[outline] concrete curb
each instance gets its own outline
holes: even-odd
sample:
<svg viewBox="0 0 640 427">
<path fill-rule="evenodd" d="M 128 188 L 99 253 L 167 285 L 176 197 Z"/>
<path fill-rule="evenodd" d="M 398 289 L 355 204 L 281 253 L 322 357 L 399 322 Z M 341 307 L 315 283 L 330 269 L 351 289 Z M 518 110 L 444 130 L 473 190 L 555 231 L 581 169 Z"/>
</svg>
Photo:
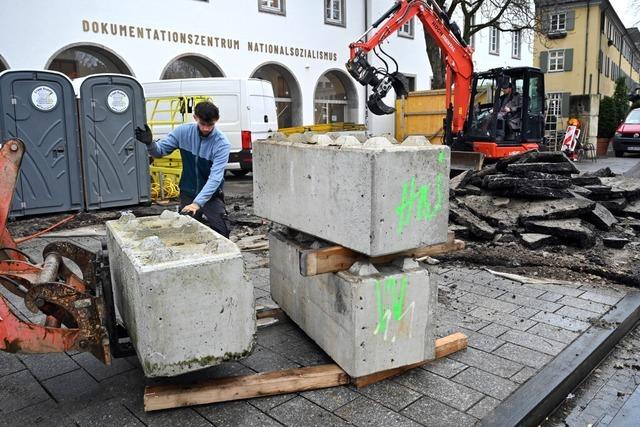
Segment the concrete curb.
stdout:
<svg viewBox="0 0 640 427">
<path fill-rule="evenodd" d="M 612 329 L 596 326 L 592 326 L 565 349 L 550 363 L 511 395 L 480 421 L 479 426 L 538 426 L 555 408 L 559 406 L 569 393 L 574 390 L 609 353 L 615 346 L 633 327 L 640 319 L 640 292 L 632 292 L 627 295 L 610 311 L 602 319 L 602 324 L 613 324 L 618 326 Z"/>
</svg>

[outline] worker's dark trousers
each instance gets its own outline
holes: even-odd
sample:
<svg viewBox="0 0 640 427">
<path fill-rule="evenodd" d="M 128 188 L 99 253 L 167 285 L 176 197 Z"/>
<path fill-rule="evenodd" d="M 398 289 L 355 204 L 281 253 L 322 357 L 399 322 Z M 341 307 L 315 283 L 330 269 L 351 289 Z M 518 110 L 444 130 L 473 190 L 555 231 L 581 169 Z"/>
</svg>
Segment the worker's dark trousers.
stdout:
<svg viewBox="0 0 640 427">
<path fill-rule="evenodd" d="M 230 231 L 230 226 L 227 215 L 223 198 L 218 196 L 214 196 L 206 203 L 201 208 L 193 217 L 202 223 L 206 224 L 215 231 L 228 238 Z M 195 198 L 184 194 L 180 194 L 180 211 L 185 206 L 191 204 Z M 206 218 L 205 220 L 203 217 L 203 213 Z"/>
</svg>

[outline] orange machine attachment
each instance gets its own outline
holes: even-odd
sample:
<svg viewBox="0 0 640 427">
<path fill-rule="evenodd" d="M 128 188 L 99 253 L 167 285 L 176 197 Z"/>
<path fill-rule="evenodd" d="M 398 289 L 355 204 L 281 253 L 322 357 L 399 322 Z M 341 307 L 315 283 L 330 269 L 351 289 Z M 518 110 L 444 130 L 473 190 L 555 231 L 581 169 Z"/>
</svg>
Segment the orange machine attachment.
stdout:
<svg viewBox="0 0 640 427">
<path fill-rule="evenodd" d="M 43 264 L 36 264 L 23 252 L 19 250 L 7 229 L 7 221 L 13 194 L 25 148 L 23 142 L 15 138 L 4 142 L 0 148 L 0 285 L 14 295 L 22 299 L 10 298 L 9 294 L 0 294 L 0 350 L 11 352 L 40 353 L 59 352 L 73 350 L 90 352 L 106 364 L 111 363 L 110 332 L 114 324 L 113 303 L 107 257 L 100 253 L 96 254 L 86 249 L 68 242 L 54 242 L 46 246 L 43 252 Z M 43 313 L 47 316 L 43 325 L 30 322 L 13 305 L 22 303 L 34 314 Z M 63 262 L 63 258 L 73 261 L 82 273 L 82 278 L 73 273 Z"/>
</svg>

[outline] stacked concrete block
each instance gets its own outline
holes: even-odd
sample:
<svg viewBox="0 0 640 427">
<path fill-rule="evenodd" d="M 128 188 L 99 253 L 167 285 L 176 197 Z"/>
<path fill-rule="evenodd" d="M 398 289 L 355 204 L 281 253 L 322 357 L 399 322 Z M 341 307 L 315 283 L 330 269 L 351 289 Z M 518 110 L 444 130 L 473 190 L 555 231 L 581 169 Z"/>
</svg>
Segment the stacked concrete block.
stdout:
<svg viewBox="0 0 640 427">
<path fill-rule="evenodd" d="M 116 293 L 116 302 L 147 377 L 173 376 L 216 365 L 222 362 L 246 356 L 253 349 L 256 326 L 253 287 L 245 277 L 243 259 L 237 245 L 192 218 L 166 211 L 160 216 L 136 218 L 131 214 L 124 214 L 119 220 L 106 222 L 111 273 Z"/>
<path fill-rule="evenodd" d="M 447 241 L 448 193 L 450 154 L 449 147 L 428 144 L 425 138 L 413 138 L 402 144 L 392 144 L 388 138 L 371 138 L 362 144 L 355 137 L 345 135 L 334 139 L 327 135 L 297 135 L 288 140 L 276 140 L 260 141 L 254 144 L 254 209 L 256 214 L 281 224 L 335 243 L 370 256 L 385 255 Z"/>
<path fill-rule="evenodd" d="M 350 271 L 305 277 L 299 273 L 299 252 L 310 248 L 309 242 L 305 243 L 279 233 L 270 234 L 270 283 L 272 297 L 288 315 L 310 337 L 346 372 L 354 378 L 435 358 L 435 312 L 437 296 L 437 285 L 431 283 L 428 271 L 412 260 L 399 258 L 396 264 L 375 267 L 369 264 L 355 264 Z"/>
</svg>

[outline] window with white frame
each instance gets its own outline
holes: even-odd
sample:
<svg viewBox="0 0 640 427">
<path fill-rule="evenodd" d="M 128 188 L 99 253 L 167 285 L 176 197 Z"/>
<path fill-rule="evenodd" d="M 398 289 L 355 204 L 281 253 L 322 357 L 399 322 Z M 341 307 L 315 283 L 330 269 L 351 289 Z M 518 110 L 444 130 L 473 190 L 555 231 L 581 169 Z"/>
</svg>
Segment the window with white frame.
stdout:
<svg viewBox="0 0 640 427">
<path fill-rule="evenodd" d="M 284 15 L 286 14 L 285 5 L 285 0 L 259 0 L 258 3 L 259 7 L 259 11 L 278 14 Z"/>
<path fill-rule="evenodd" d="M 335 25 L 344 26 L 346 25 L 345 14 L 345 0 L 325 0 L 325 23 Z"/>
<path fill-rule="evenodd" d="M 550 32 L 555 32 L 566 31 L 567 17 L 566 11 L 561 13 L 550 14 Z"/>
<path fill-rule="evenodd" d="M 499 53 L 499 30 L 495 27 L 491 27 L 490 29 L 489 40 L 489 53 L 492 54 L 498 55 Z"/>
<path fill-rule="evenodd" d="M 402 37 L 410 38 L 414 38 L 414 20 L 412 17 L 412 19 L 406 22 L 398 31 L 398 35 Z"/>
<path fill-rule="evenodd" d="M 562 111 L 562 93 L 548 93 L 548 114 L 554 116 L 561 117 Z"/>
<path fill-rule="evenodd" d="M 521 57 L 521 31 L 515 31 L 513 32 L 512 33 L 512 58 L 516 59 L 520 59 Z"/>
<path fill-rule="evenodd" d="M 565 50 L 553 50 L 548 52 L 548 71 L 552 72 L 555 71 L 564 71 L 564 59 Z"/>
</svg>

